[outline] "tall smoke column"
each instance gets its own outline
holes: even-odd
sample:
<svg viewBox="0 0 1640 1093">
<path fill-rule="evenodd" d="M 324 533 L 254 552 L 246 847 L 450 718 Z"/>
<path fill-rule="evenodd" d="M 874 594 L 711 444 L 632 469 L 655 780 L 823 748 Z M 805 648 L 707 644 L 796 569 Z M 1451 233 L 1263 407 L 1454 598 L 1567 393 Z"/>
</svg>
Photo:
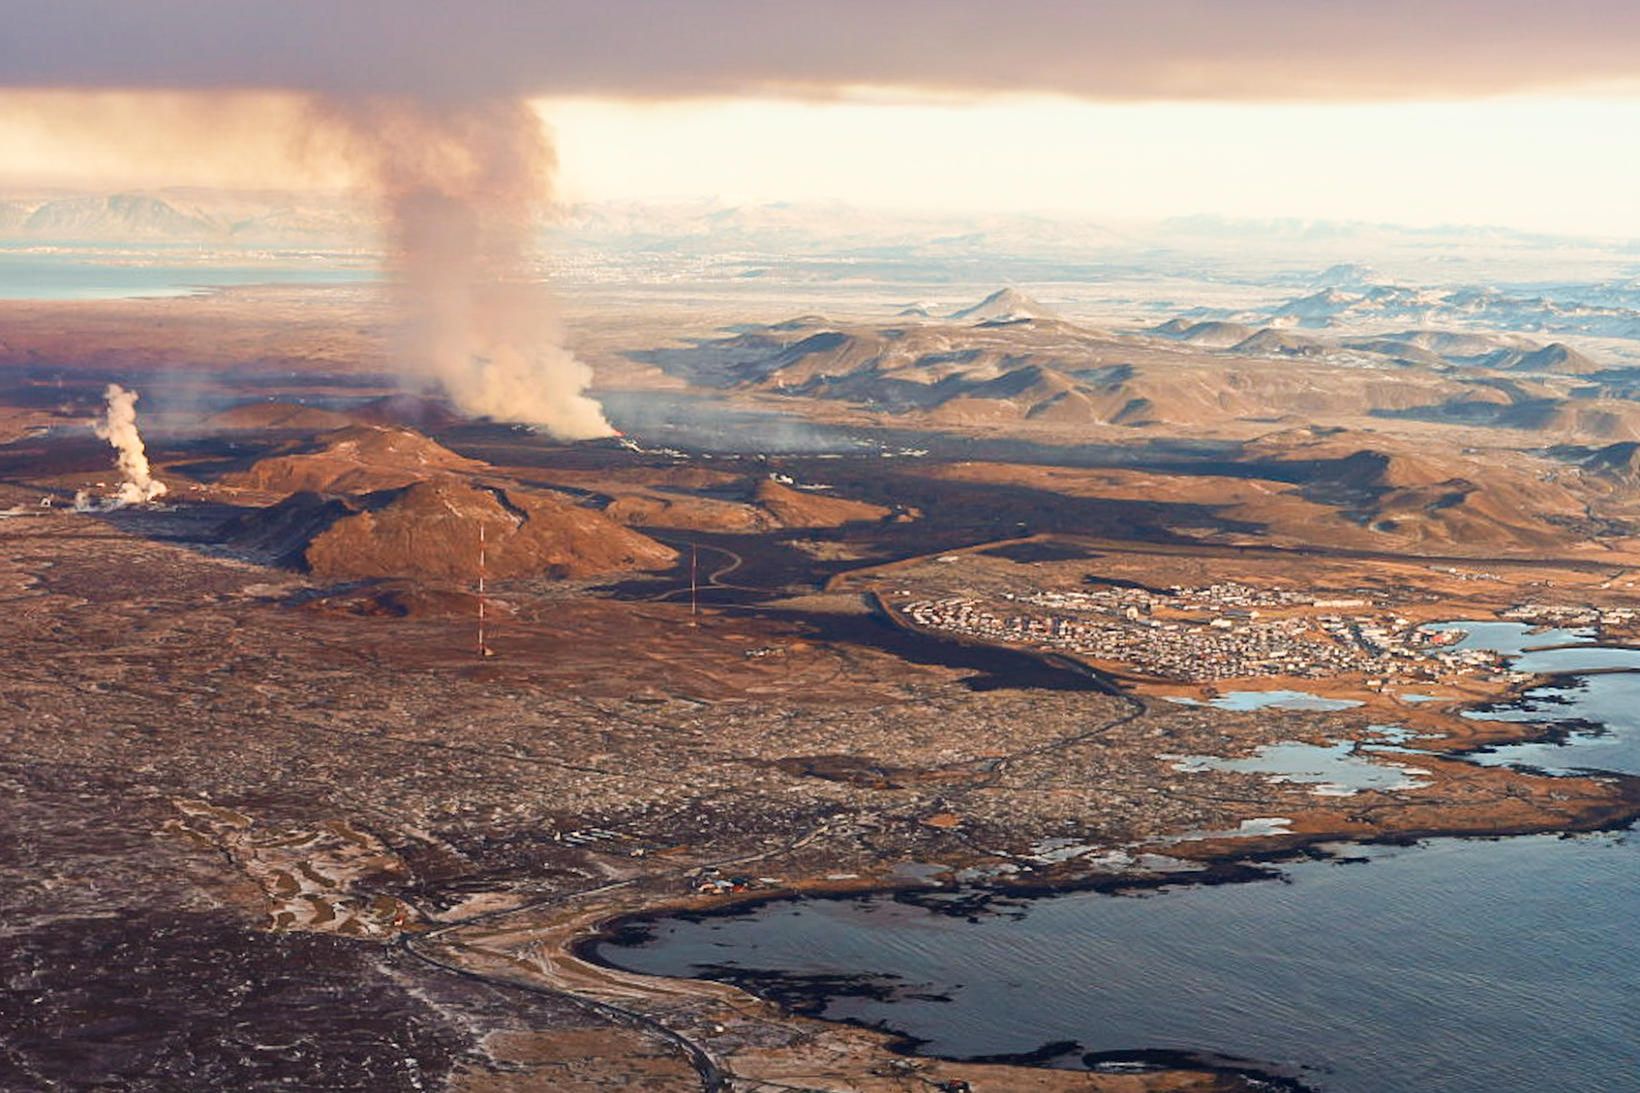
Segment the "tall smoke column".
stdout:
<svg viewBox="0 0 1640 1093">
<path fill-rule="evenodd" d="M 326 99 L 317 108 L 342 125 L 348 147 L 374 188 L 387 228 L 393 287 L 402 318 L 400 348 L 408 372 L 437 380 L 456 404 L 469 414 L 541 426 L 562 439 L 584 439 L 613 433 L 597 402 L 586 395 L 592 371 L 565 348 L 544 289 L 532 264 L 532 238 L 549 195 L 555 161 L 538 117 L 521 99 Z"/>
<path fill-rule="evenodd" d="M 123 479 L 116 497 L 122 505 L 148 502 L 167 492 L 165 484 L 152 478 L 144 443 L 137 428 L 135 406 L 139 395 L 116 384 L 109 384 L 104 393 L 106 408 L 104 420 L 94 426 L 95 435 L 105 440 L 118 452 L 117 463 Z"/>
</svg>

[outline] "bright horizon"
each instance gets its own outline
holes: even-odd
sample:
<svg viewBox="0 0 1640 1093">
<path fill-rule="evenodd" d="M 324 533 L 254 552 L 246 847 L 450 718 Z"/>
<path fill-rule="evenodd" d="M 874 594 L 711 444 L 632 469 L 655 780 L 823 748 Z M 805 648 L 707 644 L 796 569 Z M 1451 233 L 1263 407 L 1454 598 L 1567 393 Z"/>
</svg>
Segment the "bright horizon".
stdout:
<svg viewBox="0 0 1640 1093">
<path fill-rule="evenodd" d="M 645 201 L 718 198 L 728 203 L 835 202 L 888 211 L 1043 214 L 1116 221 L 1197 215 L 1374 221 L 1419 226 L 1470 224 L 1585 235 L 1640 237 L 1640 203 L 1633 199 L 1632 180 L 1640 171 L 1640 149 L 1621 135 L 1640 130 L 1640 98 L 1515 97 L 1463 101 L 1372 103 L 1099 103 L 1065 98 L 1009 97 L 942 104 L 757 100 L 684 101 L 646 105 L 598 100 L 541 101 L 536 106 L 555 134 L 560 164 L 559 197 L 566 201 Z"/>
<path fill-rule="evenodd" d="M 1547 95 L 1395 102 L 1105 102 L 1041 95 L 918 99 L 900 95 L 818 101 L 769 98 L 687 98 L 649 103 L 586 97 L 534 100 L 555 144 L 559 168 L 556 197 L 563 202 L 837 203 L 890 213 L 1035 214 L 1116 223 L 1195 215 L 1385 222 L 1411 226 L 1480 225 L 1588 236 L 1640 238 L 1640 203 L 1632 198 L 1632 179 L 1640 174 L 1640 149 L 1624 135 L 1640 130 L 1640 97 Z M 345 163 L 301 142 L 291 100 L 249 96 L 239 117 L 253 120 L 222 149 L 219 126 L 195 124 L 175 96 L 94 95 L 82 113 L 117 119 L 107 127 L 63 125 L 54 110 L 0 110 L 0 184 L 96 189 L 214 186 L 228 189 L 333 187 L 347 182 Z"/>
</svg>

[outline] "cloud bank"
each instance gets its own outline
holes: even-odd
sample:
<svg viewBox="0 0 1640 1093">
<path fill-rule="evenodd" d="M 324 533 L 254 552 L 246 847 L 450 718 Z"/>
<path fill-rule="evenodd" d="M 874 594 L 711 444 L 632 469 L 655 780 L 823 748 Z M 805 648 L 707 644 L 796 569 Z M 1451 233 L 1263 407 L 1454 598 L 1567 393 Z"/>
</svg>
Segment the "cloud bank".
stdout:
<svg viewBox="0 0 1640 1093">
<path fill-rule="evenodd" d="M 0 0 L 0 84 L 17 87 L 106 88 L 254 88 L 457 97 L 584 95 L 639 97 L 757 94 L 827 95 L 841 88 L 867 86 L 965 94 L 1030 91 L 1099 98 L 1364 99 L 1464 96 L 1623 84 L 1640 78 L 1640 6 L 1626 0 L 1319 0 L 892 0 L 689 0 L 462 0 Z"/>
</svg>

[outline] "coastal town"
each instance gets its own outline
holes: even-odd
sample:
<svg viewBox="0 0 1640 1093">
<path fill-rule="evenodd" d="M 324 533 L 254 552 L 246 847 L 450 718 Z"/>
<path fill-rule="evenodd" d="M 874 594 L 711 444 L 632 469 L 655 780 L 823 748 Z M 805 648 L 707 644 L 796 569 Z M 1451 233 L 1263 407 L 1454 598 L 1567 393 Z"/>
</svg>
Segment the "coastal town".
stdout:
<svg viewBox="0 0 1640 1093">
<path fill-rule="evenodd" d="M 1450 630 L 1431 630 L 1377 602 L 1369 593 L 1324 597 L 1283 588 L 1259 588 L 1237 582 L 1156 589 L 1117 582 L 1084 591 L 1000 592 L 1000 602 L 957 596 L 932 599 L 905 598 L 892 605 L 912 625 L 979 640 L 1026 644 L 1103 663 L 1140 666 L 1145 676 L 1176 682 L 1202 683 L 1258 676 L 1320 677 L 1362 673 L 1370 683 L 1391 678 L 1425 681 L 1504 669 L 1495 653 L 1459 647 L 1463 634 Z"/>
</svg>

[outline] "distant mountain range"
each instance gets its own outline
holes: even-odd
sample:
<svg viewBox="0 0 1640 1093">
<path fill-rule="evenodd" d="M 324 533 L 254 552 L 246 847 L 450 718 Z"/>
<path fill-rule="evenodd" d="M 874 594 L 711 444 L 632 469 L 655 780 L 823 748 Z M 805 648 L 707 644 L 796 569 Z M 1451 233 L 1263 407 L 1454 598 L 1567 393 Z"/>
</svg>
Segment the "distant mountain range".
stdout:
<svg viewBox="0 0 1640 1093">
<path fill-rule="evenodd" d="M 1250 327 L 1229 322 L 1170 320 L 1144 334 L 1117 334 L 1068 321 L 1012 286 L 941 318 L 903 314 L 883 323 L 835 322 L 813 314 L 766 326 L 742 327 L 728 337 L 642 353 L 637 357 L 697 386 L 750 390 L 781 397 L 843 401 L 862 411 L 939 427 L 1020 425 L 1072 430 L 1087 426 L 1217 428 L 1227 423 L 1301 420 L 1308 415 L 1421 420 L 1553 432 L 1605 440 L 1640 439 L 1640 408 L 1622 388 L 1623 374 L 1562 343 L 1543 344 L 1521 335 L 1411 329 L 1376 335 L 1320 335 L 1287 327 Z"/>
<path fill-rule="evenodd" d="M 1562 240 L 1492 229 L 1405 229 L 1382 225 L 1189 218 L 1118 230 L 1088 221 L 1017 215 L 897 214 L 826 204 L 721 204 L 702 201 L 661 204 L 588 203 L 563 207 L 544 231 L 542 252 L 549 271 L 602 269 L 605 277 L 773 278 L 793 282 L 973 283 L 977 280 L 1132 285 L 1109 296 L 1130 302 L 1210 283 L 1232 287 L 1242 301 L 1253 288 L 1282 294 L 1275 305 L 1200 306 L 1174 313 L 1187 325 L 1209 323 L 1184 339 L 1206 348 L 1233 348 L 1267 328 L 1360 334 L 1433 328 L 1531 334 L 1538 341 L 1587 338 L 1640 340 L 1640 250 L 1585 240 Z M 23 243 L 377 248 L 377 225 L 369 207 L 342 195 L 191 189 L 97 193 L 0 194 L 0 242 Z M 955 317 L 996 323 L 1055 315 L 1011 288 Z M 1284 333 L 1265 336 L 1248 351 L 1309 352 L 1304 339 Z M 1582 362 L 1568 358 L 1523 364 L 1575 372 Z M 1480 277 L 1460 280 L 1456 263 L 1472 263 Z M 1571 270 L 1586 280 L 1548 278 L 1551 269 Z M 1402 272 L 1399 278 L 1363 261 L 1370 257 Z M 1502 269 L 1530 271 L 1532 280 L 1505 278 Z M 1431 275 L 1406 277 L 1410 262 Z"/>
<path fill-rule="evenodd" d="M 1332 277 L 1330 285 L 1290 298 L 1268 310 L 1255 311 L 1201 307 L 1181 313 L 1180 319 L 1252 327 L 1269 326 L 1331 331 L 1389 328 L 1399 323 L 1417 327 L 1444 327 L 1539 335 L 1572 335 L 1580 337 L 1640 340 L 1640 277 L 1584 284 L 1537 286 L 1530 292 L 1485 286 L 1435 288 Z"/>
<path fill-rule="evenodd" d="M 1520 334 L 1492 334 L 1430 329 L 1405 330 L 1357 337 L 1326 337 L 1286 327 L 1259 327 L 1221 320 L 1189 321 L 1175 317 L 1151 329 L 1152 334 L 1194 346 L 1240 354 L 1283 357 L 1336 358 L 1353 354 L 1367 354 L 1404 364 L 1431 367 L 1462 366 L 1494 370 L 1586 377 L 1610 368 L 1560 341 L 1544 345 Z"/>
<path fill-rule="evenodd" d="M 369 239 L 374 230 L 372 219 L 358 205 L 337 197 L 275 193 L 239 193 L 192 189 L 104 194 L 51 194 L 0 198 L 0 238 L 26 241 L 154 243 L 191 242 L 220 243 L 312 243 L 355 244 Z"/>
<path fill-rule="evenodd" d="M 552 247 L 666 255 L 829 255 L 860 262 L 876 258 L 1101 260 L 1132 269 L 1190 271 L 1263 269 L 1310 289 L 1358 290 L 1393 281 L 1366 262 L 1405 274 L 1408 264 L 1449 273 L 1464 265 L 1491 266 L 1495 273 L 1476 280 L 1502 281 L 1501 265 L 1551 279 L 1557 267 L 1583 278 L 1591 268 L 1636 270 L 1640 244 L 1562 238 L 1490 228 L 1453 227 L 1424 229 L 1362 223 L 1191 217 L 1118 225 L 1065 215 L 893 212 L 829 203 L 733 203 L 699 200 L 666 202 L 583 202 L 558 207 L 546 229 Z M 233 191 L 194 187 L 112 192 L 0 192 L 0 237 L 68 241 L 163 241 L 232 240 L 353 243 L 374 235 L 374 217 L 367 204 L 343 194 L 276 191 Z"/>
</svg>

